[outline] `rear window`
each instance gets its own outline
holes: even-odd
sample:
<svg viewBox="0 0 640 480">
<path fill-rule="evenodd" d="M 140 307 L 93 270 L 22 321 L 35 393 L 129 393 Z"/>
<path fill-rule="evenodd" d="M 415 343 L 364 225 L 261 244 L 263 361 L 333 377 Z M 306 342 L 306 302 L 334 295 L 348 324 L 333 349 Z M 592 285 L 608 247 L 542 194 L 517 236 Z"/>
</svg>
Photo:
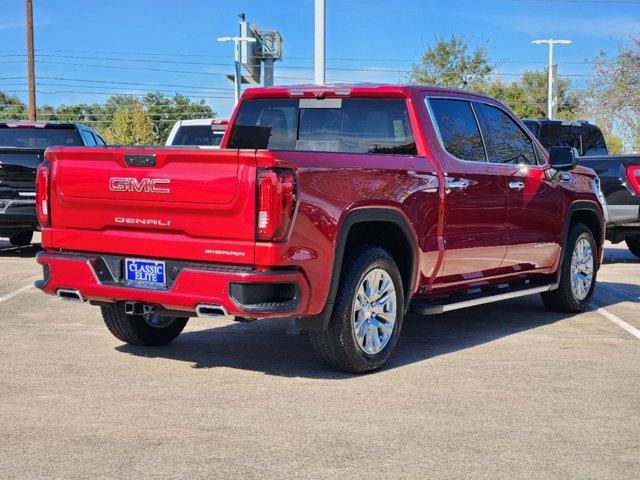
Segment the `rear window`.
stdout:
<svg viewBox="0 0 640 480">
<path fill-rule="evenodd" d="M 405 100 L 396 99 L 376 99 L 354 98 L 342 99 L 331 98 L 327 99 L 264 99 L 244 101 L 241 105 L 232 130 L 228 148 L 267 148 L 271 150 L 288 150 L 354 153 L 415 154 L 416 149 Z"/>
<path fill-rule="evenodd" d="M 569 124 L 558 122 L 556 123 L 542 123 L 540 129 L 540 140 L 547 150 L 554 147 L 571 147 L 576 148 L 581 156 L 586 156 L 607 155 L 608 152 L 604 138 L 599 128 L 594 125 L 584 124 Z"/>
<path fill-rule="evenodd" d="M 577 149 L 581 152 L 580 126 L 563 125 L 560 123 L 549 124 L 551 123 L 541 123 L 540 130 L 539 139 L 543 146 L 548 150 L 554 147 L 572 147 Z"/>
<path fill-rule="evenodd" d="M 179 127 L 179 128 L 171 145 L 185 145 L 208 146 L 219 146 L 223 137 L 224 131 L 213 131 L 213 130 L 211 125 L 187 125 Z"/>
<path fill-rule="evenodd" d="M 71 128 L 32 128 L 6 127 L 0 129 L 0 146 L 4 146 L 24 148 L 31 148 L 44 149 L 51 146 L 83 146 L 83 143 L 77 131 Z"/>
</svg>

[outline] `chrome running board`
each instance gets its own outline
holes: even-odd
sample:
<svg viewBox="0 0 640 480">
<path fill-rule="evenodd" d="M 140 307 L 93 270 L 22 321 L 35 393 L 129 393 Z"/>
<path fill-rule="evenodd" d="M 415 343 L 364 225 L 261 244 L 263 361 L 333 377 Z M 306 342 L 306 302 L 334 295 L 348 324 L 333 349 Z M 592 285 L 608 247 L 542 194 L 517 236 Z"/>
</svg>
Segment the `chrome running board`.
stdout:
<svg viewBox="0 0 640 480">
<path fill-rule="evenodd" d="M 558 284 L 551 284 L 527 289 L 521 289 L 509 292 L 494 294 L 457 302 L 438 304 L 430 304 L 427 302 L 418 302 L 412 303 L 410 311 L 417 314 L 428 315 L 439 314 L 451 311 L 479 305 L 496 302 L 500 301 L 554 290 L 558 288 Z"/>
</svg>

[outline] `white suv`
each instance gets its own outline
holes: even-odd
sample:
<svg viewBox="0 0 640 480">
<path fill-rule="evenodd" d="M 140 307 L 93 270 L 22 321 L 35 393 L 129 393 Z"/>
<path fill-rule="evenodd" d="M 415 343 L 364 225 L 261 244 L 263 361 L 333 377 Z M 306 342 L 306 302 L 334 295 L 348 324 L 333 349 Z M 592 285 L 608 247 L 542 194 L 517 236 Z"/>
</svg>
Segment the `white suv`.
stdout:
<svg viewBox="0 0 640 480">
<path fill-rule="evenodd" d="M 180 120 L 175 123 L 166 141 L 166 145 L 185 145 L 214 148 L 219 148 L 224 133 L 227 127 L 228 120 L 220 119 L 195 119 L 191 120 Z"/>
</svg>

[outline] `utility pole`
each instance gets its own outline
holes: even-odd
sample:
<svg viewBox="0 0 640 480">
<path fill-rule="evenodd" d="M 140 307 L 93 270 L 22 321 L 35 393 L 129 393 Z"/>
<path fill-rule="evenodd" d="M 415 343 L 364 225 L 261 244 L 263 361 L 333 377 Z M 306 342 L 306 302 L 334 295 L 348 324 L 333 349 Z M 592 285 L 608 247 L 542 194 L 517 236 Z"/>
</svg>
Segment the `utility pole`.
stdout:
<svg viewBox="0 0 640 480">
<path fill-rule="evenodd" d="M 554 119 L 554 107 L 556 103 L 556 99 L 554 97 L 554 87 L 555 83 L 553 63 L 553 48 L 555 44 L 567 45 L 572 43 L 570 40 L 564 40 L 547 39 L 543 40 L 538 40 L 532 41 L 532 44 L 540 45 L 541 44 L 547 44 L 549 48 L 548 49 L 549 56 L 548 65 L 548 88 L 547 117 L 552 120 Z"/>
<path fill-rule="evenodd" d="M 315 0 L 315 19 L 314 52 L 314 78 L 315 84 L 321 85 L 325 85 L 325 48 L 326 44 L 325 25 L 326 27 L 325 16 L 326 11 L 325 4 L 325 0 Z"/>
<path fill-rule="evenodd" d="M 36 102 L 35 79 L 34 52 L 33 10 L 32 5 L 32 0 L 25 0 L 26 22 L 26 38 L 28 81 L 28 113 L 30 121 L 36 121 Z"/>
</svg>

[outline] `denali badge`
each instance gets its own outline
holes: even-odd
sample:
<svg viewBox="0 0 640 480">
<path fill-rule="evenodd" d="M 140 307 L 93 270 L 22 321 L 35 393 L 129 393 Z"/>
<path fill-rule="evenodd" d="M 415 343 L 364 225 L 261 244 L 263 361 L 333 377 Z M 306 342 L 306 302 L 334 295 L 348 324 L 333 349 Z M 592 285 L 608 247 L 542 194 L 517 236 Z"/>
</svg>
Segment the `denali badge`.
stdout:
<svg viewBox="0 0 640 480">
<path fill-rule="evenodd" d="M 111 177 L 109 180 L 109 190 L 116 192 L 140 192 L 167 194 L 170 193 L 170 179 L 161 179 L 143 178 L 139 180 L 133 177 Z"/>
<path fill-rule="evenodd" d="M 164 220 L 154 219 L 131 218 L 127 217 L 115 217 L 114 220 L 115 222 L 120 224 L 139 225 L 144 225 L 166 227 L 170 227 L 171 222 L 170 220 L 162 221 Z"/>
</svg>

